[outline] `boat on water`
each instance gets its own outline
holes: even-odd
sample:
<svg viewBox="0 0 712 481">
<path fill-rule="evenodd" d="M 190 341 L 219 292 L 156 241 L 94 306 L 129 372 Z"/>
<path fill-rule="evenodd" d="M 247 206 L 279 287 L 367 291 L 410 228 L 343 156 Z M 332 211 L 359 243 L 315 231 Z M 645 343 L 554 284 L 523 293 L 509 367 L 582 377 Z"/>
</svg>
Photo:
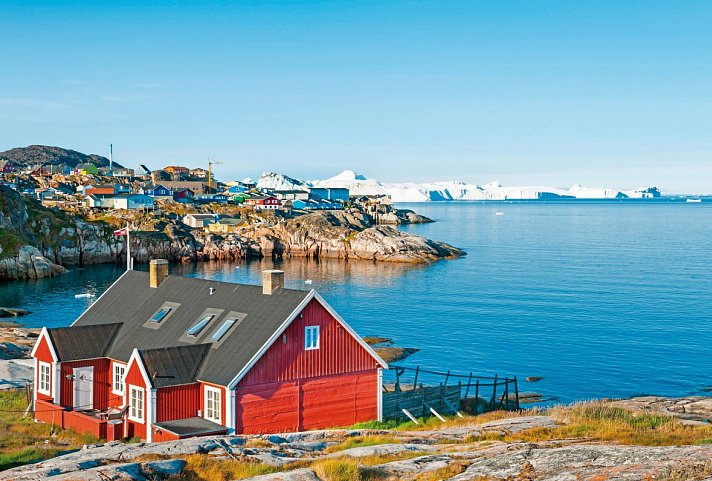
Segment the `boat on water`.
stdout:
<svg viewBox="0 0 712 481">
<path fill-rule="evenodd" d="M 687 198 L 686 201 L 688 203 L 701 203 L 702 201 L 702 199 L 696 198 L 698 199 L 692 198 Z"/>
<path fill-rule="evenodd" d="M 496 216 L 500 216 L 504 215 L 504 212 L 503 212 L 499 211 L 501 212 L 496 212 L 495 214 Z"/>
</svg>

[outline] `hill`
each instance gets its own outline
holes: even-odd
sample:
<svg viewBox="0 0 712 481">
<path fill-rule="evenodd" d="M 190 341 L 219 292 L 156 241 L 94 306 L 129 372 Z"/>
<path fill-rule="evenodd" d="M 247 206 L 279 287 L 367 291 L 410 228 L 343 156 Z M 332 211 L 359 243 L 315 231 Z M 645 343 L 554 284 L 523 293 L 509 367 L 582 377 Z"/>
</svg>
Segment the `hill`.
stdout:
<svg viewBox="0 0 712 481">
<path fill-rule="evenodd" d="M 72 150 L 53 146 L 35 145 L 31 145 L 26 147 L 18 147 L 0 153 L 0 159 L 9 159 L 21 166 L 27 166 L 39 164 L 46 165 L 57 165 L 64 164 L 74 168 L 77 164 L 84 163 L 92 163 L 99 167 L 109 167 L 109 158 L 94 154 L 86 154 Z M 122 166 L 114 162 L 114 167 L 122 168 Z"/>
</svg>

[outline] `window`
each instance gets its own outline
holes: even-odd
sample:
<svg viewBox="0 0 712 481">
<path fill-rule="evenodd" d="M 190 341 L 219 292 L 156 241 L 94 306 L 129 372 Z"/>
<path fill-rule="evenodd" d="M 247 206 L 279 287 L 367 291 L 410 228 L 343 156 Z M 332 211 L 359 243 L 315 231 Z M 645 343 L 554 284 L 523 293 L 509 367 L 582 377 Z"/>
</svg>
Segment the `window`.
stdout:
<svg viewBox="0 0 712 481">
<path fill-rule="evenodd" d="M 168 307 L 163 307 L 165 308 L 162 308 L 152 316 L 150 320 L 155 323 L 159 323 L 170 313 L 172 309 Z"/>
<path fill-rule="evenodd" d="M 38 366 L 39 370 L 38 382 L 39 380 L 38 392 L 47 395 L 51 395 L 51 364 L 43 362 L 39 362 Z"/>
<path fill-rule="evenodd" d="M 130 407 L 128 415 L 130 420 L 141 423 L 144 423 L 144 390 L 133 386 L 129 386 Z"/>
<path fill-rule="evenodd" d="M 213 342 L 219 342 L 222 338 L 228 331 L 238 320 L 234 318 L 227 318 L 222 324 L 213 334 L 210 339 Z"/>
<path fill-rule="evenodd" d="M 205 419 L 212 421 L 218 424 L 221 424 L 221 389 L 210 387 L 206 387 L 205 396 Z"/>
<path fill-rule="evenodd" d="M 319 349 L 319 326 L 305 326 L 305 350 L 314 350 Z"/>
<path fill-rule="evenodd" d="M 126 366 L 118 363 L 114 363 L 113 374 L 113 380 L 112 387 L 113 393 L 123 395 L 124 393 L 124 378 Z"/>
<path fill-rule="evenodd" d="M 205 327 L 216 315 L 211 314 L 206 316 L 201 319 L 186 331 L 186 334 L 190 336 L 197 336 Z"/>
</svg>

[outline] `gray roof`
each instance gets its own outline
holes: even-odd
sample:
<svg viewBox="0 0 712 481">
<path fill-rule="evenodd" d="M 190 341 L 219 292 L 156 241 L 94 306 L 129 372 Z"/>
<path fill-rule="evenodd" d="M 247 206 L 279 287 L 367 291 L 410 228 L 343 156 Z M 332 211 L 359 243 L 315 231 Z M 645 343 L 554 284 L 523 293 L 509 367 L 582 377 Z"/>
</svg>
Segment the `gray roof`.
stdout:
<svg viewBox="0 0 712 481">
<path fill-rule="evenodd" d="M 124 323 L 106 351 L 106 356 L 124 362 L 128 361 L 134 349 L 144 351 L 181 346 L 208 344 L 209 349 L 194 379 L 226 386 L 251 359 L 308 296 L 310 292 L 290 289 L 279 289 L 271 295 L 263 295 L 261 286 L 234 284 L 202 279 L 171 276 L 167 277 L 158 288 L 150 288 L 148 272 L 128 271 L 114 284 L 69 328 L 99 324 Z M 219 343 L 210 343 L 210 337 L 228 315 L 244 319 L 238 324 L 234 325 Z M 216 315 L 196 337 L 185 336 L 185 331 L 207 314 L 206 310 Z M 157 327 L 146 321 L 168 302 L 175 308 Z M 155 363 L 165 362 L 167 354 L 156 355 Z"/>
<path fill-rule="evenodd" d="M 142 350 L 138 352 L 146 368 L 148 376 L 152 379 L 153 386 L 157 388 L 174 385 L 187 384 L 194 382 L 207 353 L 211 349 L 211 344 L 198 344 L 164 348 Z"/>
<path fill-rule="evenodd" d="M 108 348 L 122 325 L 121 323 L 104 323 L 106 324 L 87 325 L 74 327 L 54 328 L 47 329 L 47 330 L 60 362 L 104 357 Z"/>
<path fill-rule="evenodd" d="M 181 419 L 156 423 L 156 426 L 170 432 L 180 436 L 193 436 L 201 434 L 218 433 L 225 433 L 227 429 L 223 426 L 215 423 L 201 417 L 194 417 L 190 418 Z"/>
</svg>

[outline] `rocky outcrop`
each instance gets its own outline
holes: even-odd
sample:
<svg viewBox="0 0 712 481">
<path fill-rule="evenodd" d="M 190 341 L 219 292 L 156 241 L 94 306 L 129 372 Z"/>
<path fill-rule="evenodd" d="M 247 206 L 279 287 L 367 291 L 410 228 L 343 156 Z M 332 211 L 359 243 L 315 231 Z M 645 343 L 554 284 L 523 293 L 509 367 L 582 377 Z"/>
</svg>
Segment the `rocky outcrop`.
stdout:
<svg viewBox="0 0 712 481">
<path fill-rule="evenodd" d="M 569 439 L 539 442 L 472 441 L 473 436 L 517 433 L 529 429 L 549 429 L 558 424 L 547 416 L 525 416 L 483 423 L 419 431 L 331 430 L 275 435 L 249 436 L 219 436 L 151 444 L 126 444 L 114 442 L 103 445 L 89 445 L 77 452 L 3 472 L 0 479 L 30 481 L 46 479 L 85 481 L 115 480 L 162 481 L 185 473 L 189 465 L 183 460 L 196 453 L 211 459 L 259 464 L 275 473 L 248 478 L 257 481 L 322 481 L 319 464 L 324 461 L 355 463 L 363 476 L 358 479 L 400 480 L 443 479 L 454 481 L 541 481 L 588 480 L 625 481 L 652 479 L 666 481 L 691 480 L 708 481 L 712 473 L 712 446 L 669 446 L 659 447 L 603 444 Z M 373 436 L 374 444 L 339 450 L 337 445 L 354 436 Z M 382 461 L 375 465 L 363 461 L 381 457 Z"/>
<path fill-rule="evenodd" d="M 342 211 L 323 211 L 311 213 L 294 219 L 284 220 L 269 226 L 264 224 L 251 226 L 242 230 L 239 235 L 256 242 L 260 247 L 260 255 L 267 257 L 289 257 L 361 259 L 381 261 L 419 263 L 458 257 L 465 255 L 463 251 L 448 244 L 401 231 L 389 226 L 376 225 L 373 217 L 357 209 Z"/>
<path fill-rule="evenodd" d="M 62 274 L 67 271 L 63 266 L 55 264 L 41 254 L 39 250 L 32 246 L 21 246 L 15 255 L 8 256 L 0 259 L 0 279 L 36 279 L 47 278 Z M 3 253 L 0 246 L 0 255 Z"/>
</svg>

